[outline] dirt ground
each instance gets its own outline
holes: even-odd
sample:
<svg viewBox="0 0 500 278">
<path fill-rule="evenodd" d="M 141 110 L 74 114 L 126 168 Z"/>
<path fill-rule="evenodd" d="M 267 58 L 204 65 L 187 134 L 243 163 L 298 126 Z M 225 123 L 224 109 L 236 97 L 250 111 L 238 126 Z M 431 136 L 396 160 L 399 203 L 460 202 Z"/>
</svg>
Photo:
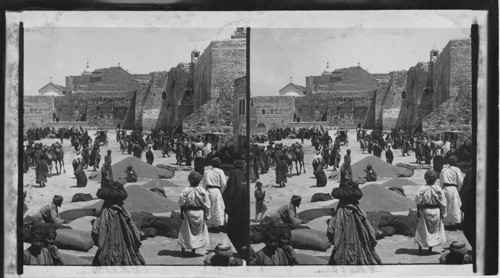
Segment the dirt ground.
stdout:
<svg viewBox="0 0 500 278">
<path fill-rule="evenodd" d="M 64 140 L 63 145 L 65 157 L 64 161 L 66 172 L 59 175 L 55 175 L 55 168 L 53 168 L 53 174 L 49 176 L 45 189 L 37 186 L 34 168 L 30 168 L 23 176 L 24 189 L 27 193 L 26 202 L 28 209 L 25 215 L 32 215 L 43 206 L 50 203 L 54 195 L 62 195 L 64 200 L 59 212 L 71 209 L 85 207 L 98 201 L 100 199 L 84 202 L 70 203 L 73 196 L 77 193 L 90 193 L 95 199 L 97 190 L 100 186 L 100 181 L 89 179 L 86 187 L 82 188 L 76 187 L 76 179 L 73 174 L 72 162 L 77 155 L 69 140 Z M 140 251 L 148 265 L 203 265 L 203 260 L 208 251 L 213 250 L 217 244 L 222 243 L 233 246 L 225 233 L 210 233 L 210 245 L 197 251 L 198 256 L 185 258 L 181 256 L 181 252 L 176 239 L 159 236 L 142 241 Z M 175 172 L 174 178 L 168 179 L 181 187 L 164 187 L 168 199 L 177 202 L 181 191 L 189 185 L 187 178 L 190 171 L 180 170 Z M 101 146 L 102 163 L 107 150 L 111 150 L 113 164 L 118 162 L 129 156 L 125 151 L 123 155 L 116 139 L 116 131 L 108 131 L 109 146 Z M 153 150 L 155 158 L 153 165 L 162 164 L 175 166 L 175 156 L 172 152 L 169 157 L 162 158 L 161 150 Z M 69 224 L 74 229 L 90 231 L 92 227 L 90 221 L 95 217 L 85 217 L 76 220 Z M 67 250 L 61 250 L 61 252 L 78 256 L 91 262 L 97 250 L 96 245 L 87 252 L 83 252 Z M 61 140 L 57 139 L 43 139 L 38 142 L 48 145 Z M 87 177 L 92 173 L 92 166 L 85 170 Z M 145 184 L 149 179 L 140 179 L 136 184 Z M 167 216 L 171 213 L 153 214 L 159 216 Z M 95 131 L 89 131 L 89 135 L 93 138 Z M 24 243 L 24 249 L 28 248 L 30 244 Z M 142 157 L 145 162 L 145 152 Z M 125 187 L 131 185 L 127 183 Z"/>
<path fill-rule="evenodd" d="M 297 212 L 315 208 L 319 208 L 331 205 L 338 201 L 333 200 L 322 202 L 309 202 L 314 193 L 331 193 L 332 189 L 338 186 L 339 182 L 328 178 L 327 186 L 320 188 L 316 187 L 316 180 L 313 174 L 312 161 L 316 153 L 309 140 L 305 140 L 303 146 L 304 151 L 306 174 L 297 175 L 294 167 L 293 175 L 289 177 L 285 187 L 279 188 L 275 182 L 275 171 L 272 167 L 268 173 L 260 175 L 259 181 L 263 183 L 263 189 L 266 193 L 265 205 L 268 209 L 266 215 L 276 210 L 282 205 L 288 203 L 292 195 L 298 195 L 302 196 L 302 202 Z M 442 251 L 454 241 L 466 242 L 469 249 L 471 248 L 461 230 L 446 232 L 447 243 L 433 248 L 433 253 L 428 255 L 418 255 L 418 250 L 413 238 L 400 235 L 395 235 L 381 239 L 376 246 L 376 251 L 384 264 L 438 264 Z M 341 146 L 341 154 L 343 158 L 347 149 L 351 149 L 351 165 L 371 154 L 362 154 L 359 144 L 356 140 L 356 131 L 351 129 L 348 133 L 349 139 L 349 146 Z M 416 169 L 412 177 L 408 179 L 418 184 L 413 186 L 403 186 L 407 198 L 414 200 L 419 187 L 425 183 L 423 176 L 426 170 L 422 169 Z M 393 165 L 400 163 L 415 164 L 415 157 L 413 152 L 408 156 L 403 157 L 400 149 L 393 150 L 394 158 Z M 311 221 L 307 225 L 312 229 L 326 231 L 327 227 L 326 220 L 331 217 L 326 216 Z M 328 260 L 331 254 L 332 246 L 326 251 L 297 250 L 297 252 L 316 256 Z M 252 183 L 250 188 L 251 194 L 251 204 L 250 209 L 252 222 L 255 217 L 255 200 L 253 192 L 256 184 Z M 300 143 L 300 139 L 284 139 L 278 142 L 289 146 L 296 142 Z M 261 243 L 252 245 L 255 251 L 259 250 L 265 245 Z M 325 172 L 328 177 L 333 173 L 331 165 Z M 375 183 L 383 183 L 390 178 L 379 178 Z M 392 212 L 395 214 L 408 215 L 408 211 Z M 330 130 L 328 134 L 332 135 L 336 131 Z M 385 162 L 385 153 L 382 153 L 382 158 Z M 360 186 L 361 188 L 371 183 L 366 183 Z"/>
</svg>

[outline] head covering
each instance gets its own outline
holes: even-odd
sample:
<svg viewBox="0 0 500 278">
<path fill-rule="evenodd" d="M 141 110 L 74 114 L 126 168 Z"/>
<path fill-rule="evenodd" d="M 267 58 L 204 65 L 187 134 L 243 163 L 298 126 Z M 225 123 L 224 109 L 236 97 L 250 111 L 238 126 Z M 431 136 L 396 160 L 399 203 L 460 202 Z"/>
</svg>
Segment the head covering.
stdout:
<svg viewBox="0 0 500 278">
<path fill-rule="evenodd" d="M 284 226 L 279 228 L 280 235 L 281 237 L 286 236 L 291 237 L 291 228 L 288 226 Z"/>
<path fill-rule="evenodd" d="M 195 171 L 193 171 L 189 174 L 188 178 L 188 182 L 189 181 L 191 185 L 198 185 L 202 179 L 204 177 L 201 174 Z"/>
<path fill-rule="evenodd" d="M 30 233 L 31 242 L 42 241 L 45 239 L 45 228 L 42 226 L 38 225 L 34 225 L 31 229 L 29 235 Z"/>
<path fill-rule="evenodd" d="M 130 163 L 127 167 L 128 170 L 132 169 L 133 167 Z"/>
<path fill-rule="evenodd" d="M 240 169 L 244 167 L 244 163 L 245 163 L 243 160 L 239 159 L 237 160 L 235 160 L 234 163 L 235 168 L 239 168 Z"/>
<path fill-rule="evenodd" d="M 211 164 L 213 167 L 217 167 L 218 168 L 221 164 L 221 160 L 217 157 L 216 157 L 212 159 Z"/>
<path fill-rule="evenodd" d="M 54 195 L 53 200 L 53 202 L 60 201 L 62 202 L 63 201 L 63 197 L 59 195 Z"/>
<path fill-rule="evenodd" d="M 454 166 L 456 166 L 458 162 L 458 160 L 456 156 L 452 156 L 448 159 L 449 165 Z"/>
<path fill-rule="evenodd" d="M 371 164 L 367 164 L 367 168 L 370 169 L 372 168 L 372 165 Z"/>
<path fill-rule="evenodd" d="M 349 154 L 351 153 L 351 150 L 349 149 L 348 148 L 346 152 Z"/>
<path fill-rule="evenodd" d="M 291 203 L 300 202 L 301 200 L 301 196 L 297 195 L 293 195 L 291 198 Z"/>
<path fill-rule="evenodd" d="M 437 178 L 437 174 L 434 170 L 430 169 L 426 171 L 424 175 L 424 179 L 427 181 L 435 181 Z"/>
</svg>

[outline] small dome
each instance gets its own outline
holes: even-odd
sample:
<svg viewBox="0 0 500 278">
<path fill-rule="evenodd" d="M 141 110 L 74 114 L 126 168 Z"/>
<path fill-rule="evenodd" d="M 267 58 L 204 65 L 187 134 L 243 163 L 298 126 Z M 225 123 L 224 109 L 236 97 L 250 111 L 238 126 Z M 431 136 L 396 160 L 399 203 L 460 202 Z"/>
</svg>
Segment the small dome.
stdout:
<svg viewBox="0 0 500 278">
<path fill-rule="evenodd" d="M 192 53 L 199 53 L 201 52 L 197 49 L 196 45 L 195 47 L 192 51 Z"/>
</svg>

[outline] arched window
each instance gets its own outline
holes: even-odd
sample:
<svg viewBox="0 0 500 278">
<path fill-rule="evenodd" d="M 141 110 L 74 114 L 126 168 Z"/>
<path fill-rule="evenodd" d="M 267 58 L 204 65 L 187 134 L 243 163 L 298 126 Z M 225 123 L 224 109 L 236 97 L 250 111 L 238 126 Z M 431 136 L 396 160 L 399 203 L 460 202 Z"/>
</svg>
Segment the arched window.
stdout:
<svg viewBox="0 0 500 278">
<path fill-rule="evenodd" d="M 406 97 L 406 92 L 404 91 L 402 91 L 402 99 L 405 99 Z"/>
<path fill-rule="evenodd" d="M 166 96 L 166 92 L 164 90 L 162 93 L 162 99 L 165 100 L 167 95 Z"/>
</svg>

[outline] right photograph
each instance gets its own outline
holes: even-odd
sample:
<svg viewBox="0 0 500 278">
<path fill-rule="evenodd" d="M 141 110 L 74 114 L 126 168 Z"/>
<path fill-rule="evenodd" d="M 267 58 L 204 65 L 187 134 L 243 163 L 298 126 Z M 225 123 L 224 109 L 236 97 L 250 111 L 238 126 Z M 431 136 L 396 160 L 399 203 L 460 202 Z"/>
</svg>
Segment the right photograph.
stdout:
<svg viewBox="0 0 500 278">
<path fill-rule="evenodd" d="M 261 266 L 320 265 L 439 264 L 469 264 L 472 270 L 474 260 L 476 219 L 475 146 L 475 95 L 473 88 L 473 54 L 477 44 L 474 28 L 365 28 L 361 25 L 347 28 L 252 28 L 250 34 L 250 159 L 249 173 L 250 179 L 251 259 L 249 264 Z"/>
</svg>

